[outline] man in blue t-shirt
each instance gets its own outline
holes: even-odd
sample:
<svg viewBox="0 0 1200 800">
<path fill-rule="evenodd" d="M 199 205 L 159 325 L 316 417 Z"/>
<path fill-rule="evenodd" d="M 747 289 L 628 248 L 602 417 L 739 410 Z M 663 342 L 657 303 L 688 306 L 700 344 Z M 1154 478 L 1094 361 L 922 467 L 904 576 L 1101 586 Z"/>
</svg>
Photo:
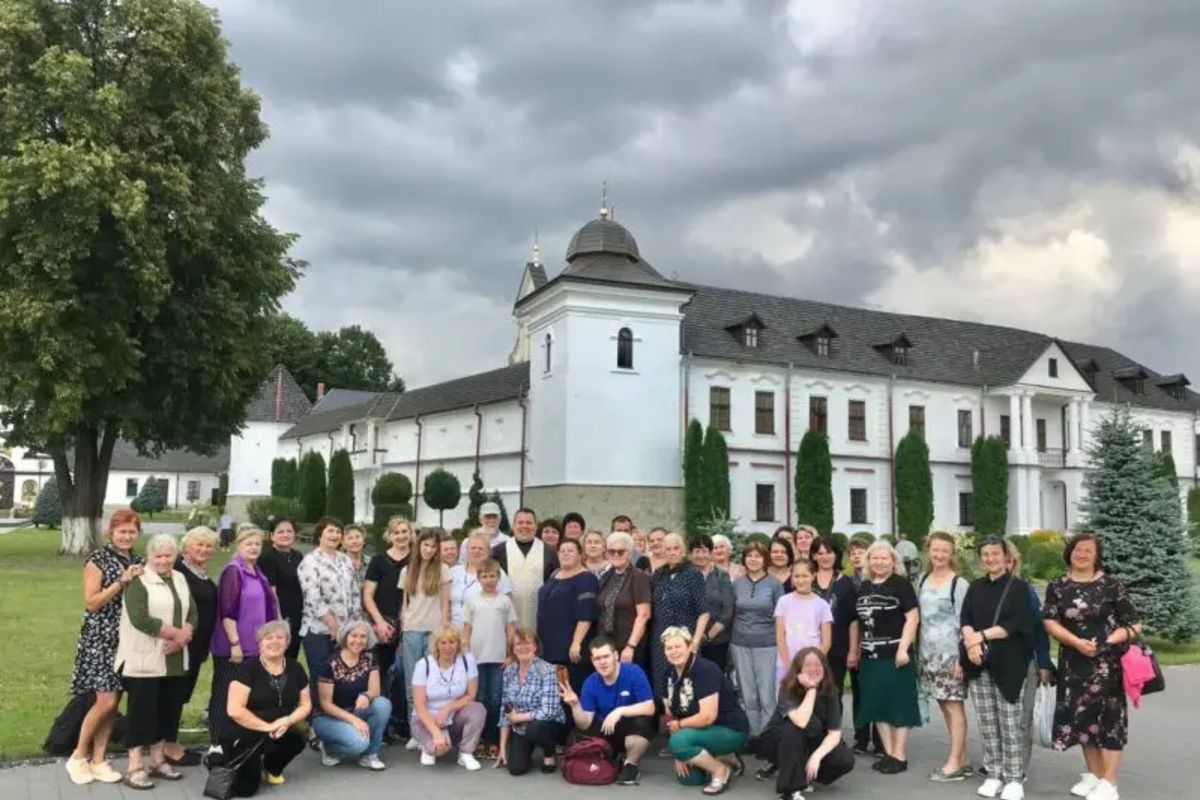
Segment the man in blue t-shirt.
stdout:
<svg viewBox="0 0 1200 800">
<path fill-rule="evenodd" d="M 567 684 L 560 682 L 563 702 L 568 705 L 576 726 L 590 735 L 605 738 L 619 754 L 623 751 L 624 759 L 617 781 L 623 785 L 636 785 L 640 777 L 639 762 L 648 749 L 655 732 L 654 723 L 655 710 L 652 689 L 648 679 L 641 667 L 620 660 L 615 644 L 609 637 L 601 635 L 594 638 L 589 645 L 590 655 L 595 672 L 586 679 L 579 697 Z"/>
</svg>

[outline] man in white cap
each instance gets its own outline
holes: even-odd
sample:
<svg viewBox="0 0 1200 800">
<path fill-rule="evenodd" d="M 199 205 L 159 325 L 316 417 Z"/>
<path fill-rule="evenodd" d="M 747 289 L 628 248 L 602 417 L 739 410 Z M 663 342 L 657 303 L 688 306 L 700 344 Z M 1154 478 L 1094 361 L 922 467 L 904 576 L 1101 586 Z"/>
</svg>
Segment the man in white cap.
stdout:
<svg viewBox="0 0 1200 800">
<path fill-rule="evenodd" d="M 491 545 L 493 549 L 507 542 L 511 537 L 500 530 L 501 512 L 499 505 L 491 500 L 480 505 L 480 527 L 491 535 Z M 459 564 L 466 563 L 467 557 L 467 548 L 462 546 L 459 557 Z M 469 534 L 470 530 L 463 533 Z"/>
</svg>

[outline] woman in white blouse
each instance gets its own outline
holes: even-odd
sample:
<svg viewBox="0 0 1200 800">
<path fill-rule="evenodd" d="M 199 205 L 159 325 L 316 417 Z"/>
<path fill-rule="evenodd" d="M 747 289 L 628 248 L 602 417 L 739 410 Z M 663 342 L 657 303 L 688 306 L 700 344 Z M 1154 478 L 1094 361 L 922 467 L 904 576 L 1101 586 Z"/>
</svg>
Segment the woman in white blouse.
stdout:
<svg viewBox="0 0 1200 800">
<path fill-rule="evenodd" d="M 491 557 L 491 536 L 482 529 L 477 529 L 469 535 L 464 544 L 467 555 L 466 563 L 454 566 L 450 571 L 450 622 L 461 629 L 464 621 L 464 605 L 467 598 L 480 592 L 480 587 L 477 577 L 478 568 Z M 497 591 L 501 595 L 509 595 L 513 590 L 513 583 L 502 569 Z"/>
<path fill-rule="evenodd" d="M 419 660 L 413 667 L 412 689 L 413 703 L 411 730 L 421 750 L 420 762 L 422 766 L 434 766 L 438 757 L 447 754 L 452 747 L 458 748 L 458 764 L 471 772 L 482 767 L 473 754 L 479 743 L 486 719 L 486 708 L 476 699 L 478 688 L 478 671 L 474 656 L 465 650 L 458 628 L 445 626 L 433 635 L 429 654 Z"/>
</svg>

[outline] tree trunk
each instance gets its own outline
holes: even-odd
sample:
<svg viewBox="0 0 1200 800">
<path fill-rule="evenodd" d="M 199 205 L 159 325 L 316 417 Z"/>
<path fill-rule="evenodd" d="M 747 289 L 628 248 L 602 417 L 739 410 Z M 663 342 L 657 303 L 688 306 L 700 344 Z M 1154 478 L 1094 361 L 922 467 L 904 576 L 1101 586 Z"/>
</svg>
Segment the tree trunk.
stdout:
<svg viewBox="0 0 1200 800">
<path fill-rule="evenodd" d="M 74 467 L 69 466 L 66 448 L 50 448 L 60 489 L 63 515 L 61 532 L 60 553 L 66 555 L 85 555 L 98 545 L 101 520 L 110 465 L 117 432 L 115 426 L 109 424 L 102 433 L 93 428 L 80 430 L 76 435 L 73 448 Z"/>
</svg>

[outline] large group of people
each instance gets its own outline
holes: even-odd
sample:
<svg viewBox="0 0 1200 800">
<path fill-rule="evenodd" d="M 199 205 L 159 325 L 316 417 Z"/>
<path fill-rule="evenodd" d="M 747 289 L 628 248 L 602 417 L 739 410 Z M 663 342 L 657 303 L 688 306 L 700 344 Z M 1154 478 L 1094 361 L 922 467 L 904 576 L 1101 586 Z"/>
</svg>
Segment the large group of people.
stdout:
<svg viewBox="0 0 1200 800">
<path fill-rule="evenodd" d="M 540 523 L 531 509 L 516 511 L 510 535 L 500 530 L 501 509 L 489 502 L 481 507 L 482 525 L 460 543 L 437 527 L 418 530 L 403 517 L 388 522 L 384 551 L 365 557 L 366 531 L 328 517 L 315 524 L 311 551 L 300 553 L 293 521 L 277 518 L 268 533 L 246 524 L 232 537 L 233 555 L 216 577 L 207 567 L 220 538 L 208 528 L 151 537 L 139 556 L 140 517 L 126 508 L 111 515 L 105 542 L 84 565 L 84 614 L 71 691 L 95 695 L 66 769 L 74 783 L 121 782 L 137 790 L 182 778 L 181 766 L 225 764 L 235 770 L 234 795 L 249 796 L 266 784 L 283 784 L 285 767 L 311 745 L 327 768 L 351 761 L 370 771 L 384 771 L 383 745 L 403 741 L 426 768 L 447 756 L 471 772 L 490 762 L 514 775 L 558 770 L 566 745 L 585 736 L 604 740 L 612 752 L 617 783 L 634 785 L 657 736 L 679 782 L 718 795 L 746 770 L 743 754 L 760 760 L 755 775 L 787 800 L 848 774 L 860 754 L 883 776 L 907 772 L 909 731 L 923 724 L 923 705 L 936 701 L 950 738 L 946 759 L 927 774 L 932 782 L 962 782 L 981 773 L 977 796 L 1022 800 L 1031 765 L 1033 698 L 1039 684 L 1057 680 L 1054 746 L 1081 746 L 1086 770 L 1069 792 L 1086 800 L 1114 800 L 1128 724 L 1120 654 L 1140 628 L 1126 589 L 1104 571 L 1101 542 L 1091 533 L 1074 534 L 1065 548 L 1066 574 L 1040 595 L 1022 576 L 1019 551 L 1002 537 L 981 537 L 976 546 L 983 575 L 968 581 L 961 572 L 957 537 L 938 531 L 927 536 L 922 569 L 913 571 L 889 541 L 853 537 L 846 547 L 806 526 L 747 540 L 738 556 L 727 536 L 685 536 L 658 527 L 643 535 L 625 514 L 613 518 L 608 534 L 589 527 L 579 513 Z M 208 720 L 211 746 L 205 757 L 178 744 L 181 714 L 207 659 L 213 663 Z M 123 774 L 108 759 L 108 745 L 121 695 L 126 695 L 128 764 Z M 978 771 L 967 758 L 968 699 L 975 712 L 983 751 Z M 1050 659 L 1050 638 L 1060 644 L 1057 670 Z M 853 739 L 842 739 L 845 719 L 852 719 Z M 848 681 L 853 703 L 842 703 Z"/>
</svg>

